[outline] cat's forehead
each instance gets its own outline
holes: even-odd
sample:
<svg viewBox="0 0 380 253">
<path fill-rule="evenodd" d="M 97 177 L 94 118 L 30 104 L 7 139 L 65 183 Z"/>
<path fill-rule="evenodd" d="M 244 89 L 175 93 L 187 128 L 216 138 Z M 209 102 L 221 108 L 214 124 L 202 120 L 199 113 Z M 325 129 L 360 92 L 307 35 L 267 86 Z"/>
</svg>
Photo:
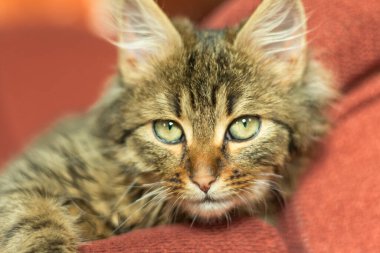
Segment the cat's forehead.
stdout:
<svg viewBox="0 0 380 253">
<path fill-rule="evenodd" d="M 252 66 L 239 59 L 239 54 L 233 47 L 232 43 L 234 35 L 230 30 L 196 30 L 192 27 L 178 27 L 183 41 L 183 48 L 178 57 L 169 60 L 167 65 L 163 64 L 161 70 L 167 78 L 167 89 L 176 90 L 180 93 L 187 91 L 190 95 L 195 108 L 199 107 L 204 108 L 210 106 L 215 106 L 218 91 L 227 92 L 226 90 L 238 90 L 240 86 L 247 82 L 250 77 Z M 244 76 L 240 75 L 244 72 Z M 241 80 L 246 78 L 246 81 Z"/>
<path fill-rule="evenodd" d="M 252 62 L 242 58 L 242 54 L 233 47 L 233 30 L 197 30 L 192 27 L 183 27 L 179 29 L 184 44 L 182 49 L 174 55 L 156 65 L 156 73 L 154 80 L 150 79 L 142 88 L 143 92 L 149 99 L 143 100 L 148 104 L 143 108 L 148 108 L 150 115 L 155 118 L 178 119 L 188 122 L 194 130 L 195 135 L 200 134 L 199 139 L 205 139 L 212 136 L 218 124 L 224 121 L 229 121 L 234 117 L 233 113 L 239 105 L 243 104 L 248 96 L 252 100 L 251 94 L 259 94 L 253 90 L 259 89 L 256 82 L 259 74 L 252 65 Z"/>
</svg>

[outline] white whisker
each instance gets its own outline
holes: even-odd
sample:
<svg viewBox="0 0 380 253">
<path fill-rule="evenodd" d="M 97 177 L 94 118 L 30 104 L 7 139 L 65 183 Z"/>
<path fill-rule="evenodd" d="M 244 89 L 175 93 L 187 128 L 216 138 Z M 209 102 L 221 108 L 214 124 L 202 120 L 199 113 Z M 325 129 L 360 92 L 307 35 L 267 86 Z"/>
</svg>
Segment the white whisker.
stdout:
<svg viewBox="0 0 380 253">
<path fill-rule="evenodd" d="M 113 234 L 128 222 L 129 218 L 133 217 L 134 214 L 140 211 L 148 205 L 152 203 L 152 202 L 157 200 L 156 198 L 159 198 L 158 200 L 161 201 L 166 199 L 165 197 L 161 197 L 160 199 L 159 197 L 164 194 L 166 194 L 166 189 L 162 190 L 161 191 L 161 192 L 156 195 L 150 200 L 142 206 L 133 212 L 134 213 L 129 214 L 129 217 L 128 217 L 113 230 Z M 137 201 L 133 203 L 136 203 L 140 201 L 140 199 Z"/>
</svg>

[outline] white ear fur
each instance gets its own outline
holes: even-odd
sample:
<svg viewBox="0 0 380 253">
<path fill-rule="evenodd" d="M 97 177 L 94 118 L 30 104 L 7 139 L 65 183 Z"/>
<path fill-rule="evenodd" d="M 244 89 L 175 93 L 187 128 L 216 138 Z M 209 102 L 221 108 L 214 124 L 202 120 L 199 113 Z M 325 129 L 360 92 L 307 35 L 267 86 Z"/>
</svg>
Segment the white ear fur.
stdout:
<svg viewBox="0 0 380 253">
<path fill-rule="evenodd" d="M 249 52 L 257 54 L 261 53 L 265 60 L 273 62 L 280 71 L 293 71 L 288 74 L 295 74 L 300 75 L 305 67 L 306 50 L 306 20 L 304 10 L 300 0 L 263 0 L 263 1 L 238 34 L 235 41 L 235 48 L 248 48 Z"/>
<path fill-rule="evenodd" d="M 119 47 L 120 51 L 119 63 L 122 73 L 129 75 L 134 75 L 130 72 L 138 72 L 148 68 L 152 60 L 162 59 L 176 49 L 182 46 L 182 41 L 178 32 L 165 14 L 161 10 L 153 0 L 118 0 L 117 14 L 115 15 L 117 23 L 118 41 L 114 44 Z"/>
</svg>

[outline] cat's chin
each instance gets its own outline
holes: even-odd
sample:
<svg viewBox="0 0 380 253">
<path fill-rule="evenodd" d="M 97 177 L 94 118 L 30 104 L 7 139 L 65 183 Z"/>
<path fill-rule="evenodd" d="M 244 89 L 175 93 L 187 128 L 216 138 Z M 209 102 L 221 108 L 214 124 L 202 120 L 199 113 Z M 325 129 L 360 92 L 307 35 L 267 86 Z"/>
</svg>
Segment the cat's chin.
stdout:
<svg viewBox="0 0 380 253">
<path fill-rule="evenodd" d="M 183 207 L 188 214 L 192 217 L 196 217 L 197 220 L 209 221 L 214 220 L 225 217 L 226 212 L 227 213 L 237 205 L 234 200 L 221 200 L 219 201 L 188 201 L 184 203 Z"/>
</svg>

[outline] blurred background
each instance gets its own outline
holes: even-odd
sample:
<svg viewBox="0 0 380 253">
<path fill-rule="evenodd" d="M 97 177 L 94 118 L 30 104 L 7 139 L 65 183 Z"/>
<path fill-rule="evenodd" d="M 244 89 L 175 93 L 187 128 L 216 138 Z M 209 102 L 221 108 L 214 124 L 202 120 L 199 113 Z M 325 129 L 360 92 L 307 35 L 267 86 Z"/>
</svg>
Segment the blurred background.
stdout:
<svg viewBox="0 0 380 253">
<path fill-rule="evenodd" d="M 0 0 L 0 167 L 15 154 L 19 152 L 27 142 L 31 141 L 36 134 L 47 128 L 55 121 L 63 116 L 71 113 L 83 111 L 96 100 L 103 88 L 107 79 L 114 73 L 116 60 L 116 50 L 107 42 L 99 37 L 102 33 L 102 16 L 104 15 L 103 0 Z M 222 4 L 223 0 L 158 0 L 159 5 L 171 16 L 186 16 L 201 24 L 206 16 L 213 12 Z"/>
<path fill-rule="evenodd" d="M 0 3 L 0 27 L 26 26 L 45 24 L 49 24 L 61 26 L 76 26 L 89 28 L 90 30 L 97 26 L 99 12 L 100 12 L 105 0 L 2 0 Z M 210 12 L 224 0 L 209 0 L 205 1 L 199 0 L 188 1 L 184 0 L 158 0 L 159 5 L 163 8 L 165 12 L 172 16 L 183 15 L 189 17 L 195 21 L 200 21 Z"/>
</svg>

